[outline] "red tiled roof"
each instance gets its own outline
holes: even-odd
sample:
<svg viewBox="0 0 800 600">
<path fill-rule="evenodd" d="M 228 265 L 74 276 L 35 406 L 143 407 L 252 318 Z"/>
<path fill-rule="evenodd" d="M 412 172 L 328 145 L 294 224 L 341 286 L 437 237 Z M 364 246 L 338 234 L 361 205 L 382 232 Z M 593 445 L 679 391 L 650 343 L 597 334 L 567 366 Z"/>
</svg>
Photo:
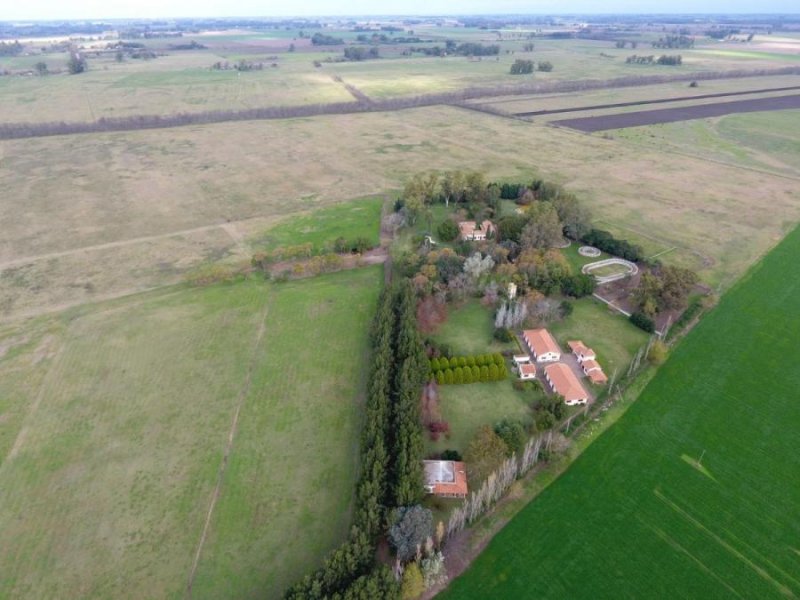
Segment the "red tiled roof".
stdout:
<svg viewBox="0 0 800 600">
<path fill-rule="evenodd" d="M 547 329 L 541 328 L 542 329 L 524 330 L 523 336 L 533 352 L 537 357 L 549 353 L 561 354 L 561 350 L 557 343 Z"/>
<path fill-rule="evenodd" d="M 585 356 L 595 356 L 595 352 L 590 348 L 585 345 L 582 341 L 578 340 L 568 341 L 567 344 L 570 348 L 576 355 L 579 354 Z"/>
<path fill-rule="evenodd" d="M 589 373 L 595 371 L 602 371 L 602 367 L 594 360 L 585 360 L 581 365 L 585 373 Z"/>
<path fill-rule="evenodd" d="M 431 490 L 434 495 L 457 496 L 466 496 L 468 491 L 466 469 L 465 463 L 454 461 L 430 460 L 423 460 L 425 483 Z"/>
<path fill-rule="evenodd" d="M 602 370 L 595 370 L 588 373 L 588 377 L 593 382 L 591 383 L 599 385 L 608 383 L 608 378 Z"/>
<path fill-rule="evenodd" d="M 545 367 L 545 373 L 555 392 L 563 397 L 566 402 L 574 402 L 582 400 L 588 400 L 588 394 L 583 386 L 570 368 L 565 363 L 555 363 Z"/>
<path fill-rule="evenodd" d="M 520 374 L 525 375 L 536 375 L 536 366 L 531 363 L 524 363 L 519 366 Z"/>
</svg>

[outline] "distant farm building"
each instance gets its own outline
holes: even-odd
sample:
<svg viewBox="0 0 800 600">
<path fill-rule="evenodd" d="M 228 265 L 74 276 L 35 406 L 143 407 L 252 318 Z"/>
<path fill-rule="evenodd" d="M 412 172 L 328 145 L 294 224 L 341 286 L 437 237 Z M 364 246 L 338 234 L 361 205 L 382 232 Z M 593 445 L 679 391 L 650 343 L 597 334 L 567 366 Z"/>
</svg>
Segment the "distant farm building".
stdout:
<svg viewBox="0 0 800 600">
<path fill-rule="evenodd" d="M 568 345 L 579 362 L 596 359 L 596 354 L 592 349 L 585 346 L 583 342 L 579 340 L 575 341 L 568 341 L 567 344 Z"/>
<path fill-rule="evenodd" d="M 552 362 L 559 361 L 561 357 L 561 350 L 557 343 L 548 330 L 542 329 L 523 330 L 523 336 L 536 361 L 540 363 L 545 362 Z"/>
<path fill-rule="evenodd" d="M 474 221 L 463 221 L 458 224 L 461 239 L 467 241 L 483 241 L 487 239 L 488 235 L 492 234 L 495 230 L 495 228 L 491 221 L 485 220 L 479 225 Z"/>
<path fill-rule="evenodd" d="M 589 398 L 588 393 L 570 367 L 563 363 L 557 363 L 545 366 L 545 377 L 555 393 L 561 395 L 564 399 L 566 405 L 570 406 L 587 403 Z"/>
<path fill-rule="evenodd" d="M 536 368 L 535 364 L 529 363 L 523 363 L 525 364 L 520 364 L 518 368 L 519 372 L 519 378 L 522 380 L 530 380 L 536 378 Z"/>
<path fill-rule="evenodd" d="M 465 498 L 468 492 L 466 466 L 464 462 L 436 460 L 423 460 L 426 492 L 440 497 Z"/>
</svg>

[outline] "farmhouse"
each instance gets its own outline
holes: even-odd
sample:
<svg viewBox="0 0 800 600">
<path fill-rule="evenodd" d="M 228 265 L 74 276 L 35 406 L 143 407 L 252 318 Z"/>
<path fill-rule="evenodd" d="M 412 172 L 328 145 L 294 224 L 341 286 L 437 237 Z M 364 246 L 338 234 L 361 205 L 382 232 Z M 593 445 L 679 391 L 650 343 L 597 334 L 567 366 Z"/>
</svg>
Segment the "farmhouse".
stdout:
<svg viewBox="0 0 800 600">
<path fill-rule="evenodd" d="M 570 368 L 565 363 L 555 363 L 545 367 L 545 378 L 555 392 L 563 397 L 566 405 L 570 406 L 580 404 L 587 404 L 589 397 L 588 393 Z"/>
<path fill-rule="evenodd" d="M 519 365 L 519 378 L 522 380 L 530 380 L 536 378 L 536 368 L 535 364 L 529 363 L 524 363 Z"/>
<path fill-rule="evenodd" d="M 461 239 L 467 241 L 483 241 L 487 239 L 488 235 L 494 232 L 495 228 L 492 222 L 488 220 L 484 220 L 479 226 L 475 221 L 463 221 L 458 224 Z"/>
<path fill-rule="evenodd" d="M 426 491 L 431 494 L 442 497 L 462 498 L 466 497 L 468 491 L 466 469 L 465 463 L 454 461 L 432 460 L 423 460 Z"/>
<path fill-rule="evenodd" d="M 561 356 L 561 350 L 554 338 L 546 329 L 536 329 L 523 331 L 523 336 L 533 355 L 536 361 L 540 363 L 545 362 L 554 362 L 560 360 Z"/>
<path fill-rule="evenodd" d="M 592 349 L 584 345 L 583 341 L 576 340 L 566 342 L 579 362 L 583 362 L 589 360 L 593 361 L 596 360 L 596 354 Z"/>
</svg>

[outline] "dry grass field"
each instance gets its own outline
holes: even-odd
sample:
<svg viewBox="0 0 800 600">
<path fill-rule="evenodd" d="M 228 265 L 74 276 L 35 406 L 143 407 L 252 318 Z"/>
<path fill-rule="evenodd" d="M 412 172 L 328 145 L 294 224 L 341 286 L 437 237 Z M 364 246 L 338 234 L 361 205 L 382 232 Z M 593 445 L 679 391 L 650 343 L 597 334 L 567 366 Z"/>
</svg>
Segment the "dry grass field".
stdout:
<svg viewBox="0 0 800 600">
<path fill-rule="evenodd" d="M 797 202 L 800 167 L 783 164 L 777 172 L 677 153 L 674 146 L 663 147 L 579 133 L 452 108 L 438 107 L 391 113 L 333 116 L 270 122 L 247 122 L 117 134 L 74 136 L 0 142 L 0 194 L 9 200 L 0 204 L 4 233 L 0 248 L 0 312 L 5 319 L 175 282 L 189 268 L 209 258 L 247 257 L 247 240 L 278 219 L 332 203 L 400 187 L 407 176 L 419 170 L 465 168 L 485 170 L 493 178 L 542 176 L 565 183 L 590 205 L 596 219 L 640 242 L 652 243 L 658 250 L 677 247 L 667 258 L 699 269 L 707 283 L 726 285 L 776 242 L 800 214 Z M 779 135 L 781 119 L 759 118 L 757 132 Z M 769 147 L 759 151 L 769 157 Z"/>
</svg>

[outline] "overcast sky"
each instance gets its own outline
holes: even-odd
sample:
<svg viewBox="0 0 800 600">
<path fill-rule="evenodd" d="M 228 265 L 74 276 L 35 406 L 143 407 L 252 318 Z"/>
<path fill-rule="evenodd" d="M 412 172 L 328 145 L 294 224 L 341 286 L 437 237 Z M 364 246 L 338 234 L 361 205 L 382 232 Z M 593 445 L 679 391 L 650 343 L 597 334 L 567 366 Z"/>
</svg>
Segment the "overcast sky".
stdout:
<svg viewBox="0 0 800 600">
<path fill-rule="evenodd" d="M 714 12 L 739 13 L 800 12 L 800 2 L 796 0 L 569 0 L 438 0 L 393 0 L 389 2 L 378 0 L 101 0 L 0 0 L 0 20 L 51 19 L 145 18 L 191 16 L 203 17 L 246 16 L 278 16 L 422 14 L 539 13 L 665 13 L 710 13 Z"/>
</svg>

